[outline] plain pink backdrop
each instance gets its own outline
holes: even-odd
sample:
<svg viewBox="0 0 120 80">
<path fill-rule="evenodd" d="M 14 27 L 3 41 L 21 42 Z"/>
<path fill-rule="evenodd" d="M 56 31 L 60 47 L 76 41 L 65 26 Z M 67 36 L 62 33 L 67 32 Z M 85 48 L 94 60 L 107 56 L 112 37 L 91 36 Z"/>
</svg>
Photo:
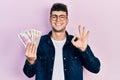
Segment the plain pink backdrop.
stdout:
<svg viewBox="0 0 120 80">
<path fill-rule="evenodd" d="M 92 50 L 96 56 L 100 59 L 101 63 L 101 69 L 99 73 L 95 74 L 91 73 L 85 69 L 84 70 L 84 80 L 120 80 L 120 61 L 119 63 L 120 57 L 119 59 L 120 53 L 119 48 L 120 42 L 120 0 L 1 0 L 0 3 L 0 55 L 0 80 L 34 80 L 34 76 L 32 79 L 27 78 L 24 74 L 22 70 L 25 61 L 25 57 L 24 55 L 25 49 L 23 45 L 20 41 L 17 35 L 21 32 L 27 29 L 31 29 L 32 28 L 37 29 L 43 32 L 43 34 L 49 33 L 47 32 L 51 30 L 51 27 L 49 21 L 49 11 L 51 7 L 54 2 L 60 2 L 64 3 L 68 5 L 69 15 L 69 24 L 67 25 L 67 29 L 70 34 L 78 34 L 78 25 L 82 25 L 86 27 L 87 30 L 90 30 L 90 35 L 88 44 L 90 45 Z"/>
</svg>

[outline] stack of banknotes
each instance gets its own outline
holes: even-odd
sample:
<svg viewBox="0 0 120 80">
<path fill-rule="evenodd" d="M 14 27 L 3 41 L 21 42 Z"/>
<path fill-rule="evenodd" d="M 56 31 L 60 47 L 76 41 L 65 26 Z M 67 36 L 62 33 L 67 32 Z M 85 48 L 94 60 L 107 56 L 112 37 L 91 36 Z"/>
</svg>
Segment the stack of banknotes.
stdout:
<svg viewBox="0 0 120 80">
<path fill-rule="evenodd" d="M 38 46 L 40 39 L 42 35 L 42 32 L 38 30 L 34 29 L 28 29 L 30 30 L 26 30 L 18 34 L 18 36 L 21 41 L 26 48 L 27 43 L 31 43 L 32 42 L 36 44 L 36 46 Z"/>
</svg>

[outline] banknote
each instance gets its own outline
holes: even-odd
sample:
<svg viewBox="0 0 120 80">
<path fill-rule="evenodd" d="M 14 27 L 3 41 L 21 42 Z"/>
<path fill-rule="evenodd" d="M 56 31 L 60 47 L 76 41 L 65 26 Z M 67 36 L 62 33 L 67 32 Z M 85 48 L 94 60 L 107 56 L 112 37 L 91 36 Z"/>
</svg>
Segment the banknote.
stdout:
<svg viewBox="0 0 120 80">
<path fill-rule="evenodd" d="M 26 48 L 27 43 L 31 42 L 31 41 L 27 34 L 25 33 L 19 33 L 18 36 L 21 41 Z"/>
<path fill-rule="evenodd" d="M 40 39 L 42 35 L 42 32 L 38 30 L 34 29 L 28 29 L 30 30 L 26 30 L 18 34 L 18 38 L 19 37 L 21 41 L 24 45 L 26 48 L 27 43 L 28 43 L 32 42 L 36 44 L 36 46 L 38 46 Z"/>
</svg>

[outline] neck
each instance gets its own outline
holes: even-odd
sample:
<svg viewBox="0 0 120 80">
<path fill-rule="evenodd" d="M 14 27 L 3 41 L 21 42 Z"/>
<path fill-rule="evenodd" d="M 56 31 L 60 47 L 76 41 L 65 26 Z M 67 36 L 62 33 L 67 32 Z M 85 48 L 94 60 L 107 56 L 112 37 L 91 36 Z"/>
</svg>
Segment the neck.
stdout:
<svg viewBox="0 0 120 80">
<path fill-rule="evenodd" d="M 65 31 L 63 32 L 56 32 L 52 31 L 52 35 L 50 36 L 55 40 L 59 40 L 57 41 L 64 40 L 66 37 L 66 32 Z"/>
</svg>

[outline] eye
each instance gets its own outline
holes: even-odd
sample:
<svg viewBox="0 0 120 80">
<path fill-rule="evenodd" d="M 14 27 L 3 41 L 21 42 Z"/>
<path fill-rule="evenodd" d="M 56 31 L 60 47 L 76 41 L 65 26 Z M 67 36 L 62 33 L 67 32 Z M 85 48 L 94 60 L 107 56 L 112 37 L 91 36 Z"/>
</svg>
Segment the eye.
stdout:
<svg viewBox="0 0 120 80">
<path fill-rule="evenodd" d="M 65 16 L 63 15 L 61 15 L 60 18 L 65 18 Z"/>
<path fill-rule="evenodd" d="M 50 17 L 55 18 L 57 17 L 54 15 Z"/>
</svg>

